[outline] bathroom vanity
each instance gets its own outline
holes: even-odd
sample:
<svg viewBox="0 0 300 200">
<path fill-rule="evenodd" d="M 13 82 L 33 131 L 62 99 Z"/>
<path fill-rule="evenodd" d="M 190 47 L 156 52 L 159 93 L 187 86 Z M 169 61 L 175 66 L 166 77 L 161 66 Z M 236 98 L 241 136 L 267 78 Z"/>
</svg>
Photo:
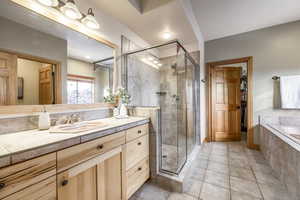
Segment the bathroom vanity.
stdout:
<svg viewBox="0 0 300 200">
<path fill-rule="evenodd" d="M 0 186 L 0 199 L 7 200 L 30 200 L 34 199 L 53 200 L 110 200 L 127 199 L 150 177 L 149 166 L 149 119 L 142 117 L 131 117 L 126 119 L 122 119 L 106 118 L 95 121 L 102 122 L 108 125 L 97 130 L 93 130 L 71 134 L 61 133 L 52 133 L 49 131 L 42 131 L 34 130 L 0 135 L 0 152 L 0 163 L 5 158 L 9 157 L 9 163 L 5 162 L 0 164 Z"/>
</svg>

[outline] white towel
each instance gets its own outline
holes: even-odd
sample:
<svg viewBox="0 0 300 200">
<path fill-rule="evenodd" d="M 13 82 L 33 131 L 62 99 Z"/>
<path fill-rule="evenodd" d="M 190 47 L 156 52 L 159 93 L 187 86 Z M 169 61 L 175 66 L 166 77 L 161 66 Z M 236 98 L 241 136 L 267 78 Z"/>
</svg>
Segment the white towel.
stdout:
<svg viewBox="0 0 300 200">
<path fill-rule="evenodd" d="M 300 107 L 300 75 L 296 76 L 281 76 L 280 79 L 280 84 L 281 102 L 281 107 L 284 109 L 299 109 Z"/>
</svg>

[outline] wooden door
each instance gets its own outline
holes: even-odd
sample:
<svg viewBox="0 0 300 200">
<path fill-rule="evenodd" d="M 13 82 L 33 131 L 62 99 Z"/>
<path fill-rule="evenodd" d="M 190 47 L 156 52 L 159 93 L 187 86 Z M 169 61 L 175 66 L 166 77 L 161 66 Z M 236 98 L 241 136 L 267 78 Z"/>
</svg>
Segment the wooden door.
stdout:
<svg viewBox="0 0 300 200">
<path fill-rule="evenodd" d="M 122 197 L 121 192 L 122 188 L 121 182 L 122 172 L 121 174 L 122 166 L 121 168 L 122 160 L 122 149 L 123 148 L 119 147 L 101 155 L 95 157 L 59 174 L 58 173 L 57 182 L 58 200 L 121 200 Z"/>
<path fill-rule="evenodd" d="M 240 95 L 240 87 L 241 67 L 215 67 L 212 72 L 212 133 L 213 141 L 225 141 L 240 140 L 241 138 L 240 126 L 241 121 L 240 102 L 241 102 Z"/>
<path fill-rule="evenodd" d="M 52 72 L 53 72 L 51 64 L 43 64 L 43 66 L 39 71 L 39 104 L 53 104 L 53 89 L 52 85 L 53 83 L 53 79 Z"/>
<path fill-rule="evenodd" d="M 11 54 L 0 52 L 0 105 L 15 105 L 17 100 L 17 56 Z"/>
</svg>

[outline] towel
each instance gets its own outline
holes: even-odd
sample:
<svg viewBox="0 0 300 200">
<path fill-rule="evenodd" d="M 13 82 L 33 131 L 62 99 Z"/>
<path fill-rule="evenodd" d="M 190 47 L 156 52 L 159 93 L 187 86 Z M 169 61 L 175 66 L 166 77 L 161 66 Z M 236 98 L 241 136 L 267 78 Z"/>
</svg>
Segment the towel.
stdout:
<svg viewBox="0 0 300 200">
<path fill-rule="evenodd" d="M 281 76 L 280 79 L 280 84 L 281 102 L 281 107 L 284 109 L 300 109 L 300 75 L 296 75 L 298 76 Z"/>
</svg>

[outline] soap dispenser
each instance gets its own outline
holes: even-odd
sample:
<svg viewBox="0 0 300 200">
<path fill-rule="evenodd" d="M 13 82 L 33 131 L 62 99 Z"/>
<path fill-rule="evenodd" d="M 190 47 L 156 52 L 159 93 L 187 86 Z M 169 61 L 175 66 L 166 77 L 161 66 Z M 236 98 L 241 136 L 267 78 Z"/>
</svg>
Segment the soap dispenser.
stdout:
<svg viewBox="0 0 300 200">
<path fill-rule="evenodd" d="M 39 130 L 48 130 L 50 127 L 51 126 L 50 117 L 49 113 L 47 112 L 46 111 L 45 107 L 43 107 L 43 113 L 42 111 L 39 115 L 39 122 L 38 124 Z"/>
</svg>

